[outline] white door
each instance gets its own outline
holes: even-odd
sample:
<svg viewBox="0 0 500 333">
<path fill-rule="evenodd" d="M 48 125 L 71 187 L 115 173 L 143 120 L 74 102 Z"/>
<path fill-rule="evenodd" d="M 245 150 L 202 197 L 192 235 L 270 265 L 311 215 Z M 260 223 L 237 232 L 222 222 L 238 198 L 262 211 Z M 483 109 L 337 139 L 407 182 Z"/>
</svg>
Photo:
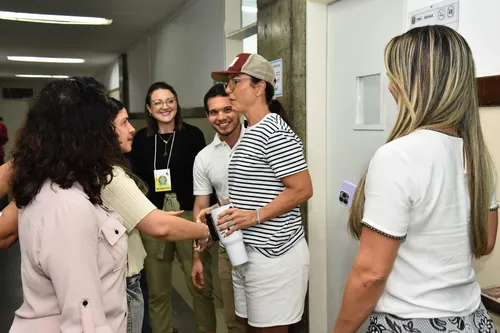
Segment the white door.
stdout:
<svg viewBox="0 0 500 333">
<path fill-rule="evenodd" d="M 340 307 L 345 282 L 357 250 L 357 242 L 350 237 L 347 230 L 348 208 L 339 204 L 339 188 L 342 181 L 347 180 L 356 184 L 367 168 L 369 162 L 377 148 L 384 144 L 395 118 L 396 104 L 387 89 L 388 83 L 384 66 L 384 48 L 391 38 L 402 33 L 402 20 L 403 0 L 339 0 L 328 7 L 327 113 L 327 189 L 328 207 L 327 214 L 328 228 L 328 292 L 329 325 L 331 328 Z M 369 76 L 360 83 L 358 77 Z M 357 113 L 358 103 L 360 108 L 366 112 Z M 363 103 L 358 102 L 364 99 Z"/>
</svg>

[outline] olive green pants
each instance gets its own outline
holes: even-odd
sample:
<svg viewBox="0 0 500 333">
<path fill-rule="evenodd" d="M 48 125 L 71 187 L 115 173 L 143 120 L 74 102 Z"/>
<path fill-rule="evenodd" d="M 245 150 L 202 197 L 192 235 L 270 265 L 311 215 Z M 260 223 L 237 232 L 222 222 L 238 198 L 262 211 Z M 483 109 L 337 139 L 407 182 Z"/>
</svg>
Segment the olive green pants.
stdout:
<svg viewBox="0 0 500 333">
<path fill-rule="evenodd" d="M 200 255 L 204 266 L 205 289 L 197 289 L 191 282 L 192 258 L 193 245 L 191 240 L 165 242 L 142 233 L 142 238 L 147 255 L 144 265 L 146 272 L 149 294 L 149 302 L 148 306 L 152 333 L 172 333 L 172 308 L 171 304 L 172 286 L 172 270 L 174 257 L 177 256 L 189 290 L 193 298 L 194 310 L 197 325 L 200 332 L 216 332 L 216 321 L 211 270 L 212 259 L 210 252 L 205 251 Z M 180 207 L 175 194 L 167 193 L 165 197 L 164 211 L 179 211 Z M 192 211 L 186 211 L 181 217 L 190 221 L 194 220 Z"/>
</svg>

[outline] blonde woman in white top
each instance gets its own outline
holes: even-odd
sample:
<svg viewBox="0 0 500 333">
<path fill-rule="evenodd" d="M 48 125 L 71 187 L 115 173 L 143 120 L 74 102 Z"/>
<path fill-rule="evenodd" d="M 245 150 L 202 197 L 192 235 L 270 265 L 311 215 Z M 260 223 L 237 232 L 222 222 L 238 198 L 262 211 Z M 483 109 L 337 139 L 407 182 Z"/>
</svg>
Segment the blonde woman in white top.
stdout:
<svg viewBox="0 0 500 333">
<path fill-rule="evenodd" d="M 360 248 L 345 286 L 343 302 L 333 332 L 355 332 L 369 318 L 369 332 L 495 332 L 495 327 L 481 302 L 481 293 L 471 261 L 492 252 L 497 232 L 498 206 L 494 192 L 495 171 L 481 131 L 475 75 L 475 68 L 471 50 L 462 36 L 446 26 L 428 26 L 413 29 L 389 42 L 385 54 L 385 63 L 390 82 L 389 88 L 398 104 L 397 119 L 387 143 L 376 152 L 365 175 L 358 186 L 351 211 L 349 226 L 356 238 L 360 238 Z"/>
</svg>

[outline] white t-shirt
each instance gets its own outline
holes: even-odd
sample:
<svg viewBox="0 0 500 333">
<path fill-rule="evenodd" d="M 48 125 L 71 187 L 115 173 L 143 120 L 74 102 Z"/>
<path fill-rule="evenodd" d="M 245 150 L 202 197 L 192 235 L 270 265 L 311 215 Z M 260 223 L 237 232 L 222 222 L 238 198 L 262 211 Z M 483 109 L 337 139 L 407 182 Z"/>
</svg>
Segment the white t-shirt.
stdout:
<svg viewBox="0 0 500 333">
<path fill-rule="evenodd" d="M 229 164 L 228 174 L 229 198 L 235 207 L 245 210 L 254 210 L 264 207 L 275 199 L 285 188 L 281 179 L 308 169 L 304 158 L 302 142 L 278 114 L 269 113 L 261 121 L 253 126 L 249 127 L 237 147 Z M 299 206 L 297 206 L 282 215 L 243 230 L 244 242 L 260 253 L 267 257 L 277 257 L 285 253 L 304 237 L 304 233 Z"/>
<path fill-rule="evenodd" d="M 244 134 L 245 130 L 244 126 L 241 124 L 241 131 L 238 141 L 232 148 L 223 141 L 221 141 L 218 134 L 216 134 L 213 141 L 198 153 L 195 159 L 193 169 L 193 181 L 194 195 L 209 195 L 213 193 L 212 186 L 215 190 L 219 201 L 226 200 L 229 198 L 228 183 L 227 175 L 228 165 L 231 155 Z"/>
<path fill-rule="evenodd" d="M 404 318 L 430 318 L 469 315 L 477 309 L 480 303 L 480 288 L 476 280 L 472 262 L 473 256 L 471 251 L 469 226 L 470 214 L 470 207 L 466 169 L 464 165 L 463 142 L 461 138 L 429 130 L 418 130 L 404 137 L 382 146 L 373 157 L 369 166 L 365 188 L 365 207 L 363 221 L 365 225 L 390 237 L 405 239 L 401 243 L 392 271 L 389 276 L 385 289 L 374 311 L 388 313 Z M 490 208 L 498 207 L 494 192 Z"/>
</svg>

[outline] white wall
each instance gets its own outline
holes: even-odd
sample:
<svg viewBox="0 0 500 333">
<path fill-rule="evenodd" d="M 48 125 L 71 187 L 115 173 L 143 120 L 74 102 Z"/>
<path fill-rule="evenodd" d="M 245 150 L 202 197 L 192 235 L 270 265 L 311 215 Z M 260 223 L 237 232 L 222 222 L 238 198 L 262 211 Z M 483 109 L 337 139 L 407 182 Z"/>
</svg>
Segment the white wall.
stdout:
<svg viewBox="0 0 500 333">
<path fill-rule="evenodd" d="M 202 106 L 204 93 L 214 84 L 209 74 L 214 70 L 225 69 L 225 0 L 196 0 L 188 4 L 174 17 L 147 34 L 126 50 L 127 55 L 129 88 L 129 111 L 135 113 L 142 113 L 144 109 L 144 101 L 147 90 L 152 83 L 158 81 L 164 81 L 172 85 L 179 95 L 179 100 L 182 107 L 189 107 Z M 119 88 L 119 67 L 117 60 L 97 74 L 96 78 L 104 84 L 109 90 Z"/>
<path fill-rule="evenodd" d="M 308 2 L 306 9 L 306 108 L 307 112 L 306 131 L 306 156 L 312 180 L 315 195 L 308 202 L 308 242 L 310 249 L 309 317 L 310 332 L 328 332 L 328 318 L 331 314 L 327 305 L 329 292 L 327 281 L 327 269 L 328 265 L 327 256 L 328 245 L 327 222 L 327 191 L 326 180 L 327 176 L 326 145 L 326 122 L 327 80 L 326 76 L 327 54 L 327 5 Z"/>
<path fill-rule="evenodd" d="M 258 41 L 257 34 L 255 34 L 248 37 L 243 40 L 243 52 L 246 53 L 258 53 L 257 47 L 258 45 Z"/>
<path fill-rule="evenodd" d="M 459 5 L 459 23 L 458 32 L 463 35 L 469 44 L 473 52 L 476 64 L 476 71 L 478 76 L 485 76 L 489 75 L 500 74 L 500 62 L 498 59 L 500 52 L 500 44 L 497 39 L 500 34 L 500 22 L 498 19 L 498 13 L 500 13 L 500 1 L 496 0 L 482 0 L 479 2 L 476 0 L 460 0 Z M 437 2 L 436 0 L 407 0 L 407 12 L 422 8 Z M 407 15 L 404 19 L 404 23 L 407 23 Z"/>
<path fill-rule="evenodd" d="M 225 68 L 224 30 L 225 4 L 224 0 L 204 0 L 197 2 L 180 15 L 166 25 L 151 36 L 151 75 L 152 81 L 165 81 L 175 88 L 179 96 L 180 106 L 185 107 L 203 106 L 203 96 L 214 83 L 209 74 L 213 71 Z"/>
<path fill-rule="evenodd" d="M 242 17 L 241 4 L 239 0 L 225 0 L 225 18 L 224 22 L 226 35 L 238 30 L 241 29 Z M 238 54 L 243 52 L 243 41 L 236 39 L 226 39 L 225 50 L 225 63 L 227 68 L 236 56 Z"/>
<path fill-rule="evenodd" d="M 198 0 L 187 6 L 176 16 L 142 38 L 126 51 L 128 55 L 129 83 L 129 111 L 133 113 L 143 113 L 145 97 L 150 85 L 157 81 L 164 81 L 173 86 L 179 96 L 180 105 L 184 108 L 203 106 L 203 96 L 214 83 L 210 76 L 211 71 L 225 68 L 225 34 L 224 30 L 225 0 Z M 213 138 L 213 131 L 204 118 L 198 119 L 186 119 L 186 121 L 202 129 L 208 142 Z"/>
<path fill-rule="evenodd" d="M 120 87 L 119 64 L 118 59 L 117 59 L 107 66 L 100 72 L 96 74 L 95 78 L 100 82 L 105 85 L 105 86 L 108 91 L 113 90 L 113 93 L 111 93 L 111 96 L 118 99 L 119 97 L 119 91 L 115 89 L 121 88 Z"/>
<path fill-rule="evenodd" d="M 150 41 L 150 36 L 146 36 L 127 51 L 127 56 L 129 87 L 129 112 L 136 113 L 140 113 L 144 112 L 144 103 L 147 90 L 152 82 L 151 78 L 150 61 L 149 51 Z"/>
</svg>

